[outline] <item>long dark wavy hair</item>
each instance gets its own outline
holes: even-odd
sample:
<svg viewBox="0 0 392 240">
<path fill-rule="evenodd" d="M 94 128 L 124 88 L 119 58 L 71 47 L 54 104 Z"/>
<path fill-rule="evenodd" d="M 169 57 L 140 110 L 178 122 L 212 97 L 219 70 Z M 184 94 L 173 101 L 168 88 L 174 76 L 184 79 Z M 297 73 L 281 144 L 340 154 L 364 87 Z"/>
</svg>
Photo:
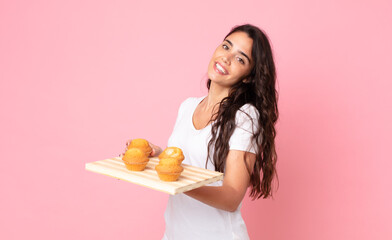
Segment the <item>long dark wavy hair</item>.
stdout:
<svg viewBox="0 0 392 240">
<path fill-rule="evenodd" d="M 253 68 L 248 76 L 246 77 L 247 81 L 240 81 L 231 87 L 229 95 L 220 102 L 218 112 L 212 116 L 211 121 L 214 121 L 211 131 L 211 139 L 208 144 L 208 156 L 206 164 L 210 158 L 210 152 L 213 151 L 213 162 L 216 171 L 224 172 L 227 157 L 229 150 L 229 141 L 236 127 L 235 118 L 237 112 L 243 105 L 248 103 L 254 106 L 259 112 L 258 125 L 258 129 L 253 133 L 252 140 L 257 144 L 256 157 L 256 161 L 253 170 L 249 170 L 251 187 L 250 197 L 254 200 L 261 197 L 266 198 L 272 195 L 271 186 L 275 175 L 277 178 L 276 167 L 277 156 L 275 146 L 275 139 L 276 135 L 275 124 L 278 118 L 278 111 L 277 102 L 278 94 L 275 88 L 276 80 L 276 72 L 271 47 L 268 38 L 264 32 L 257 27 L 247 24 L 246 25 L 236 26 L 226 35 L 225 39 L 231 34 L 235 32 L 244 32 L 253 40 L 252 53 L 252 58 L 254 62 Z M 207 88 L 210 89 L 211 81 L 209 78 L 207 84 Z M 260 175 L 262 170 L 262 179 Z"/>
</svg>

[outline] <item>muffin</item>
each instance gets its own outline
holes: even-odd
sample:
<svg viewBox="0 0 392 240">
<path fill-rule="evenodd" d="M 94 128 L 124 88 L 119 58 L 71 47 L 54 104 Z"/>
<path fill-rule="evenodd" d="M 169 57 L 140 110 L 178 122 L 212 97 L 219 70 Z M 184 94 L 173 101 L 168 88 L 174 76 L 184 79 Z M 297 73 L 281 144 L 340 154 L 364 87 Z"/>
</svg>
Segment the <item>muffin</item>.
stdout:
<svg viewBox="0 0 392 240">
<path fill-rule="evenodd" d="M 163 158 L 163 160 L 162 158 L 157 166 L 156 164 L 155 170 L 157 171 L 159 178 L 163 181 L 176 181 L 179 177 L 180 176 L 182 171 L 183 171 L 183 167 L 178 164 L 178 160 L 174 158 Z"/>
<path fill-rule="evenodd" d="M 152 148 L 150 146 L 148 141 L 144 139 L 140 139 L 140 138 L 138 139 L 133 139 L 130 144 L 129 143 L 128 149 L 131 148 L 138 148 L 140 149 L 144 152 L 147 157 L 151 154 L 152 150 Z"/>
<path fill-rule="evenodd" d="M 133 171 L 143 171 L 145 168 L 149 160 L 145 153 L 140 149 L 138 148 L 129 148 L 124 155 L 122 159 L 127 169 Z"/>
<path fill-rule="evenodd" d="M 181 164 L 184 159 L 184 157 L 183 153 L 181 149 L 177 147 L 167 147 L 158 157 L 160 158 L 158 159 L 171 158 L 175 158 L 178 162 L 179 166 Z"/>
</svg>

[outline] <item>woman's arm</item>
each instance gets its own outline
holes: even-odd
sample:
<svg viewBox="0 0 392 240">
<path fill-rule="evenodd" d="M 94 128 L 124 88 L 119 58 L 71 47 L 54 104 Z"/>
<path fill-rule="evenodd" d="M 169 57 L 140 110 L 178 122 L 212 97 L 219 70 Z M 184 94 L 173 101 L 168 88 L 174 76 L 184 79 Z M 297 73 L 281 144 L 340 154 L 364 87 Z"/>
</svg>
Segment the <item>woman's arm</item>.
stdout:
<svg viewBox="0 0 392 240">
<path fill-rule="evenodd" d="M 252 153 L 236 150 L 230 150 L 227 157 L 225 173 L 222 186 L 204 186 L 184 193 L 185 194 L 204 203 L 216 208 L 232 212 L 236 210 L 241 202 L 245 194 L 250 182 L 250 173 L 248 169 L 252 170 L 256 159 L 256 155 Z"/>
</svg>

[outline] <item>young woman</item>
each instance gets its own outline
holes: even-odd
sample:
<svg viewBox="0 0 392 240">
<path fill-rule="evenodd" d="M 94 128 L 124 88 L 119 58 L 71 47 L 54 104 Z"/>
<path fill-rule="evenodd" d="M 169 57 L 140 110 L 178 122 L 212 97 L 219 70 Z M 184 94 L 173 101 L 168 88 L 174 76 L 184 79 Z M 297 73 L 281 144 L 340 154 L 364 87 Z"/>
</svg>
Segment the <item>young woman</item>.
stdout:
<svg viewBox="0 0 392 240">
<path fill-rule="evenodd" d="M 168 146 L 174 146 L 182 149 L 185 156 L 184 163 L 225 173 L 223 181 L 216 182 L 187 192 L 169 197 L 165 216 L 166 228 L 163 239 L 175 240 L 192 239 L 242 239 L 249 239 L 248 233 L 240 211 L 241 204 L 248 187 L 252 188 L 249 195 L 254 199 L 262 197 L 266 198 L 272 195 L 271 184 L 276 173 L 275 126 L 278 116 L 275 68 L 271 48 L 267 37 L 260 29 L 248 24 L 234 27 L 216 49 L 208 66 L 208 95 L 200 98 L 188 98 L 181 104 L 173 131 L 168 141 Z M 152 156 L 156 156 L 163 150 L 152 144 L 153 150 Z"/>
</svg>

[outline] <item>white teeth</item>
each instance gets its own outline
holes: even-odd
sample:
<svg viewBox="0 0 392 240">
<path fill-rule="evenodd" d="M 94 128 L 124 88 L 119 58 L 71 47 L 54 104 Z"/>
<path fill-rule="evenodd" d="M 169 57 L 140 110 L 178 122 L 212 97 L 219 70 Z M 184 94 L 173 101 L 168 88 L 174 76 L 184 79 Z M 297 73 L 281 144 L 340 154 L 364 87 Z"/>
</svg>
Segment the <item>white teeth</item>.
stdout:
<svg viewBox="0 0 392 240">
<path fill-rule="evenodd" d="M 226 74 L 226 71 L 218 64 L 216 64 L 217 69 L 224 74 Z"/>
</svg>

